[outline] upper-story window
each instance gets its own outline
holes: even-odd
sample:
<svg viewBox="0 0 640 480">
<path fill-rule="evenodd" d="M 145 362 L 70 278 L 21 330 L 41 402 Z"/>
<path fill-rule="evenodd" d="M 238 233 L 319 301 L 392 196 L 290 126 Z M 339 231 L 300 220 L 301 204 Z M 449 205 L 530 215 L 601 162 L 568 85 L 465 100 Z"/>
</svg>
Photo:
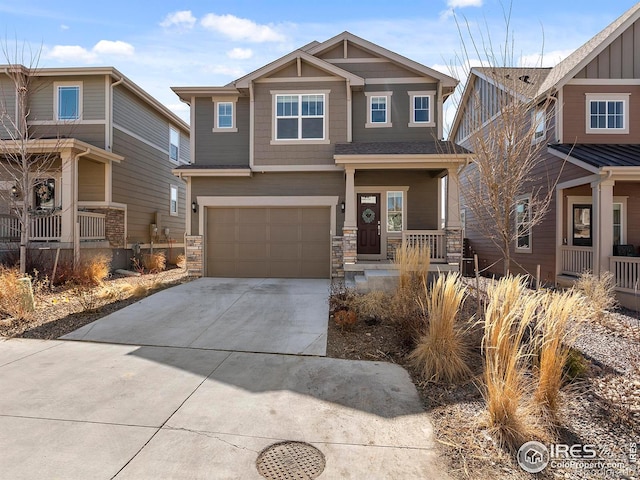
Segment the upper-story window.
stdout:
<svg viewBox="0 0 640 480">
<path fill-rule="evenodd" d="M 219 102 L 217 105 L 217 128 L 233 128 L 233 102 Z"/>
<path fill-rule="evenodd" d="M 54 103 L 55 116 L 56 120 L 79 120 L 82 116 L 82 89 L 80 83 L 56 82 L 54 85 L 55 96 Z"/>
<path fill-rule="evenodd" d="M 367 120 L 365 127 L 369 128 L 376 127 L 388 127 L 392 126 L 391 119 L 391 112 L 390 108 L 391 104 L 391 98 L 392 92 L 364 92 L 367 99 Z"/>
<path fill-rule="evenodd" d="M 586 133 L 592 133 L 625 134 L 629 132 L 629 104 L 629 94 L 586 94 Z"/>
<path fill-rule="evenodd" d="M 325 94 L 319 93 L 317 94 L 277 94 L 275 100 L 276 104 L 275 113 L 275 140 L 325 140 Z"/>
<path fill-rule="evenodd" d="M 409 127 L 430 127 L 435 126 L 433 111 L 435 91 L 412 91 L 408 92 L 410 99 L 410 110 Z"/>
<path fill-rule="evenodd" d="M 546 115 L 544 109 L 540 108 L 536 108 L 532 114 L 533 130 L 532 142 L 536 143 L 543 140 L 545 138 L 546 130 Z"/>
<path fill-rule="evenodd" d="M 179 160 L 179 154 L 180 134 L 178 130 L 170 126 L 170 156 L 169 154 L 171 160 L 177 163 Z"/>
<path fill-rule="evenodd" d="M 238 131 L 236 122 L 238 96 L 221 95 L 212 97 L 212 100 L 214 104 L 214 123 L 212 131 L 222 133 L 230 133 Z"/>
</svg>

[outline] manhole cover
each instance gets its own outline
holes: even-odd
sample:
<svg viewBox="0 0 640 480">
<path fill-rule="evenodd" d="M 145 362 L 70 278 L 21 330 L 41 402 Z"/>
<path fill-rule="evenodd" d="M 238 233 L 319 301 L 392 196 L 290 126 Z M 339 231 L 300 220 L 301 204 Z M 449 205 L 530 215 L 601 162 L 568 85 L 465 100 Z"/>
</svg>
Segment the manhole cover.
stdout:
<svg viewBox="0 0 640 480">
<path fill-rule="evenodd" d="M 257 469 L 261 476 L 270 480 L 309 480 L 317 478 L 323 471 L 325 467 L 325 458 L 321 451 L 311 445 L 302 442 L 286 441 L 274 444 L 264 449 L 259 455 L 256 462 Z"/>
</svg>

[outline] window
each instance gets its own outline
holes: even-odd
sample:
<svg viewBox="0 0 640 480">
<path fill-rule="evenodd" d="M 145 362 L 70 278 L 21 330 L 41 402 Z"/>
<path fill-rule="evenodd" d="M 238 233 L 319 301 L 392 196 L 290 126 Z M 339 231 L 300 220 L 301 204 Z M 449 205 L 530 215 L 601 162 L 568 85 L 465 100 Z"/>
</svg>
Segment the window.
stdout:
<svg viewBox="0 0 640 480">
<path fill-rule="evenodd" d="M 534 131 L 533 136 L 533 144 L 543 140 L 545 138 L 546 126 L 546 117 L 544 109 L 536 109 L 533 114 Z"/>
<path fill-rule="evenodd" d="M 567 196 L 567 220 L 566 227 L 569 237 L 564 239 L 564 243 L 573 246 L 592 247 L 594 243 L 594 238 L 595 234 L 592 221 L 593 209 L 591 196 Z M 624 245 L 627 241 L 627 221 L 626 214 L 628 197 L 624 196 L 613 196 L 613 204 L 612 213 L 610 217 L 612 221 L 612 237 L 613 245 Z"/>
<path fill-rule="evenodd" d="M 531 198 L 528 196 L 520 198 L 516 202 L 516 252 L 524 252 L 531 253 L 531 230 L 530 226 L 531 212 Z"/>
<path fill-rule="evenodd" d="M 217 105 L 217 128 L 224 128 L 226 129 L 233 128 L 233 102 L 219 102 Z"/>
<path fill-rule="evenodd" d="M 367 100 L 367 121 L 365 125 L 366 128 L 383 127 L 391 127 L 391 111 L 390 109 L 392 92 L 365 92 L 365 96 Z"/>
<path fill-rule="evenodd" d="M 572 245 L 577 246 L 592 246 L 592 230 L 591 226 L 592 210 L 592 204 L 573 204 L 572 223 L 573 226 L 572 231 Z"/>
<path fill-rule="evenodd" d="M 624 134 L 629 132 L 629 128 L 628 121 L 629 117 L 628 110 L 628 104 L 629 94 L 586 94 L 586 105 L 587 109 L 586 116 L 587 122 L 586 129 L 587 133 L 613 133 Z"/>
<path fill-rule="evenodd" d="M 170 127 L 170 159 L 177 163 L 179 159 L 179 151 L 180 135 L 178 131 L 172 127 Z"/>
<path fill-rule="evenodd" d="M 425 123 L 429 122 L 430 114 L 430 98 L 426 96 L 414 96 L 414 102 L 413 119 L 414 123 Z"/>
<path fill-rule="evenodd" d="M 410 110 L 409 127 L 428 127 L 435 126 L 435 122 L 433 118 L 433 108 L 435 93 L 435 91 L 409 91 L 408 94 L 410 98 Z"/>
<path fill-rule="evenodd" d="M 387 232 L 401 232 L 403 228 L 403 192 L 399 191 L 389 191 L 387 194 Z"/>
<path fill-rule="evenodd" d="M 276 115 L 275 136 L 276 140 L 323 140 L 325 136 L 325 94 L 304 94 L 302 95 L 276 95 Z"/>
<path fill-rule="evenodd" d="M 620 245 L 624 244 L 623 230 L 622 219 L 622 203 L 613 203 L 613 245 Z"/>
<path fill-rule="evenodd" d="M 174 216 L 178 215 L 178 187 L 171 184 L 170 189 L 170 215 Z"/>
<path fill-rule="evenodd" d="M 81 87 L 77 84 L 61 84 L 55 83 L 55 114 L 57 120 L 79 120 L 81 117 Z"/>
</svg>

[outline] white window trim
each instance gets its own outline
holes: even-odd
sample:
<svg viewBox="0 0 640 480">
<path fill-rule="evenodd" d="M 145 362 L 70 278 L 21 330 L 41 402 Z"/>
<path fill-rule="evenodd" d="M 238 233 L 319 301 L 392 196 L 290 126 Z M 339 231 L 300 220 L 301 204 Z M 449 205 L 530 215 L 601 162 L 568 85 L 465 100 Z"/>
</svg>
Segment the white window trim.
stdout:
<svg viewBox="0 0 640 480">
<path fill-rule="evenodd" d="M 378 92 L 365 92 L 366 101 L 367 105 L 367 115 L 366 119 L 365 128 L 385 128 L 392 127 L 391 109 L 392 91 L 380 91 Z M 375 123 L 371 122 L 372 111 L 371 108 L 372 97 L 386 97 L 386 122 L 377 122 Z"/>
<path fill-rule="evenodd" d="M 585 93 L 586 132 L 588 134 L 629 134 L 629 101 L 630 93 Z M 623 101 L 623 129 L 605 128 L 591 128 L 591 110 L 590 106 L 592 101 Z"/>
<path fill-rule="evenodd" d="M 518 237 L 519 239 L 518 231 L 517 208 L 517 204 L 523 200 L 527 200 L 528 210 L 528 218 L 531 219 L 531 206 L 532 196 L 529 194 L 517 196 L 516 201 L 515 216 L 516 214 L 515 223 L 516 234 L 515 241 L 515 252 L 520 253 L 532 253 L 532 242 L 533 244 L 532 231 L 533 230 L 530 226 L 528 231 L 529 243 L 528 247 L 518 247 Z"/>
<path fill-rule="evenodd" d="M 531 120 L 533 128 L 532 143 L 534 145 L 543 141 L 546 139 L 547 131 L 547 118 L 545 110 L 541 108 L 537 107 L 532 112 Z M 537 132 L 538 134 L 537 126 L 541 124 L 542 126 L 542 134 L 538 137 L 536 137 Z M 542 117 L 540 123 L 537 118 L 540 113 Z"/>
<path fill-rule="evenodd" d="M 434 102 L 436 91 L 410 91 L 408 92 L 410 104 L 410 117 L 408 127 L 412 128 L 419 127 L 435 127 Z M 429 97 L 429 117 L 428 121 L 424 122 L 415 122 L 415 97 Z"/>
<path fill-rule="evenodd" d="M 238 96 L 234 96 L 232 97 L 212 97 L 212 101 L 214 104 L 214 126 L 212 129 L 212 133 L 234 133 L 238 131 L 237 127 L 236 118 L 237 116 L 236 111 Z M 221 103 L 230 103 L 232 106 L 232 127 L 219 127 L 219 115 L 218 104 Z"/>
<path fill-rule="evenodd" d="M 574 204 L 578 204 L 593 205 L 593 200 L 591 196 L 567 196 L 567 208 L 566 217 L 567 237 L 562 243 L 569 246 L 573 246 L 573 208 Z M 627 240 L 627 227 L 628 223 L 627 218 L 627 196 L 614 196 L 612 204 L 621 204 L 621 222 L 622 226 L 621 231 L 621 244 L 625 244 Z M 592 231 L 592 240 L 595 241 L 596 232 Z M 594 211 L 592 215 L 596 215 Z"/>
<path fill-rule="evenodd" d="M 388 190 L 384 192 L 385 204 L 384 208 L 385 214 L 385 227 L 387 234 L 402 234 L 402 231 L 406 230 L 406 208 L 407 190 L 399 189 L 394 190 Z M 400 193 L 402 197 L 402 208 L 401 212 L 402 220 L 401 231 L 392 231 L 388 229 L 389 223 L 388 197 L 392 193 Z"/>
<path fill-rule="evenodd" d="M 53 117 L 56 122 L 72 123 L 81 121 L 83 118 L 83 81 L 62 81 L 60 82 L 54 82 L 54 115 Z M 78 119 L 59 119 L 59 87 L 78 87 Z"/>
<path fill-rule="evenodd" d="M 180 138 L 181 140 L 180 130 L 170 125 L 169 128 L 169 159 L 172 163 L 179 164 L 180 162 Z M 176 133 L 178 138 L 177 151 L 177 158 L 174 160 L 171 156 L 171 146 L 175 144 L 172 141 L 171 137 L 172 135 L 172 131 Z"/>
<path fill-rule="evenodd" d="M 270 145 L 299 145 L 304 144 L 309 145 L 330 144 L 329 133 L 329 104 L 330 90 L 274 90 L 270 91 L 272 98 L 272 138 Z M 324 110 L 323 139 L 277 139 L 277 96 L 288 95 L 301 97 L 303 95 L 324 95 Z"/>
<path fill-rule="evenodd" d="M 169 208 L 169 212 L 170 216 L 178 216 L 179 214 L 179 188 L 177 185 L 171 184 L 170 187 Z M 173 211 L 172 206 L 172 195 L 175 190 L 176 196 L 176 207 L 175 211 Z"/>
</svg>

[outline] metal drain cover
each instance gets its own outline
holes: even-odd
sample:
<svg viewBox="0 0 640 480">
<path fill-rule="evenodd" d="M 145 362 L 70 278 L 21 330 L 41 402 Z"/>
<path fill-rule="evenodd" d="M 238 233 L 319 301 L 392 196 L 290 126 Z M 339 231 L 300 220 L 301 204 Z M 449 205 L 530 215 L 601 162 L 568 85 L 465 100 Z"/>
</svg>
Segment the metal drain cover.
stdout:
<svg viewBox="0 0 640 480">
<path fill-rule="evenodd" d="M 260 475 L 269 480 L 311 480 L 316 478 L 324 471 L 325 465 L 325 458 L 321 451 L 309 444 L 303 442 L 289 441 L 284 441 L 272 445 L 264 449 L 259 455 L 256 461 L 256 466 Z"/>
</svg>

